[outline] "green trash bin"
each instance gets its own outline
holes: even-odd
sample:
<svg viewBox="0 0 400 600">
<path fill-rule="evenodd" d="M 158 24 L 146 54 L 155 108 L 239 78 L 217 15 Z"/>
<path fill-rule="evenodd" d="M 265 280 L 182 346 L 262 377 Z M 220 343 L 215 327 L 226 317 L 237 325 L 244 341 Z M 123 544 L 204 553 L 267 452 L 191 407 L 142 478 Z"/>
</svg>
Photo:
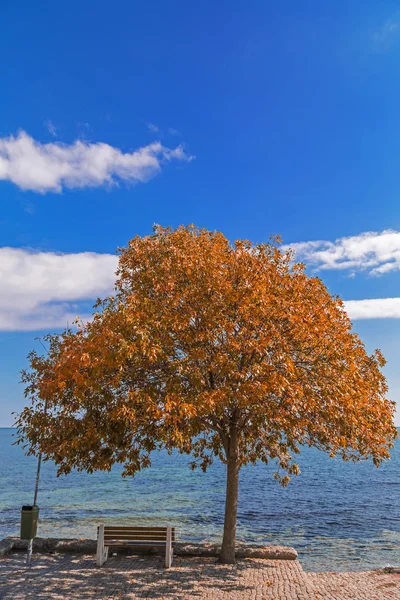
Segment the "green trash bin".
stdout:
<svg viewBox="0 0 400 600">
<path fill-rule="evenodd" d="M 22 506 L 21 515 L 21 524 L 20 537 L 21 539 L 32 540 L 36 537 L 38 525 L 39 511 L 39 507 L 35 505 L 33 506 Z"/>
</svg>

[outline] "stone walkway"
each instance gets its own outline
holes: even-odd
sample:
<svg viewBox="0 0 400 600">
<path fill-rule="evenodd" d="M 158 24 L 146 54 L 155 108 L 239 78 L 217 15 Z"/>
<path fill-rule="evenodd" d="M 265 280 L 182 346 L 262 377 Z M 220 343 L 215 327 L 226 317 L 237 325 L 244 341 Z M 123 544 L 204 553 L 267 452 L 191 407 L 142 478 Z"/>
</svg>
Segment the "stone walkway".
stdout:
<svg viewBox="0 0 400 600">
<path fill-rule="evenodd" d="M 352 573 L 304 573 L 298 561 L 246 559 L 240 561 L 234 566 L 217 565 L 215 558 L 176 558 L 171 570 L 164 570 L 162 557 L 119 556 L 110 558 L 101 570 L 94 567 L 94 556 L 34 554 L 31 570 L 25 568 L 25 554 L 14 553 L 0 561 L 0 599 L 5 600 L 77 600 L 132 599 L 149 598 L 155 600 L 187 600 L 192 599 L 229 600 L 400 600 L 400 576 L 374 572 Z"/>
<path fill-rule="evenodd" d="M 368 572 L 348 573 L 306 573 L 307 579 L 311 583 L 316 599 L 327 600 L 396 600 L 400 599 L 400 575 L 392 574 L 386 574 L 375 571 Z"/>
</svg>

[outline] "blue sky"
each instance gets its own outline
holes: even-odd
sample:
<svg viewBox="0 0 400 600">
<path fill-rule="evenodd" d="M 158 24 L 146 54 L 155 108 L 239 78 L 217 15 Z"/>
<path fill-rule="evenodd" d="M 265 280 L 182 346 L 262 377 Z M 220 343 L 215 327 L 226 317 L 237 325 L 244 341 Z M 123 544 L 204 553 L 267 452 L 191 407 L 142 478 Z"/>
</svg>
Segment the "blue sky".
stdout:
<svg viewBox="0 0 400 600">
<path fill-rule="evenodd" d="M 332 293 L 338 293 L 346 302 L 355 327 L 370 351 L 380 347 L 388 360 L 386 370 L 392 399 L 400 400 L 398 358 L 400 351 L 400 118 L 400 12 L 397 2 L 253 2 L 97 2 L 40 3 L 13 1 L 0 9 L 0 50 L 3 60 L 0 105 L 0 427 L 12 424 L 11 410 L 20 410 L 24 402 L 18 375 L 31 348 L 41 349 L 35 338 L 66 324 L 76 314 L 88 314 L 94 297 L 110 291 L 116 249 L 137 234 L 150 234 L 153 223 L 176 226 L 190 223 L 223 231 L 229 239 L 246 238 L 260 243 L 277 232 L 325 282 Z"/>
</svg>

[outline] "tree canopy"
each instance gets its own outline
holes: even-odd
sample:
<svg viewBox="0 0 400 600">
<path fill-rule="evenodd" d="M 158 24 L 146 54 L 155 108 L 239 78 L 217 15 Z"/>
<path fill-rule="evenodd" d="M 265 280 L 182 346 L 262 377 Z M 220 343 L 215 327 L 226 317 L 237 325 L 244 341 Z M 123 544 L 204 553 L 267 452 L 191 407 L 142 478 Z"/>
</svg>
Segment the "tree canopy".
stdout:
<svg viewBox="0 0 400 600">
<path fill-rule="evenodd" d="M 234 561 L 239 469 L 245 464 L 261 461 L 278 465 L 274 476 L 286 486 L 291 475 L 299 473 L 295 458 L 302 445 L 313 446 L 346 460 L 372 459 L 377 466 L 387 457 L 397 433 L 393 423 L 395 403 L 386 398 L 387 386 L 382 370 L 385 361 L 379 349 L 369 356 L 360 338 L 354 332 L 341 300 L 332 296 L 319 278 L 307 276 L 304 265 L 295 263 L 292 251 L 281 251 L 279 237 L 258 246 L 242 239 L 231 244 L 223 234 L 184 225 L 175 229 L 156 226 L 152 235 L 133 238 L 126 248 L 121 249 L 114 296 L 98 301 L 92 321 L 47 337 L 48 353 L 42 356 L 33 351 L 29 356 L 30 367 L 22 377 L 30 403 L 17 418 L 20 444 L 27 440 L 30 453 L 44 452 L 45 458 L 54 460 L 61 475 L 75 468 L 88 471 L 109 470 L 114 463 L 123 463 L 125 476 L 151 465 L 151 452 L 158 448 L 177 449 L 192 456 L 192 465 L 206 469 L 216 457 L 227 464 L 227 494 L 221 561 Z"/>
</svg>

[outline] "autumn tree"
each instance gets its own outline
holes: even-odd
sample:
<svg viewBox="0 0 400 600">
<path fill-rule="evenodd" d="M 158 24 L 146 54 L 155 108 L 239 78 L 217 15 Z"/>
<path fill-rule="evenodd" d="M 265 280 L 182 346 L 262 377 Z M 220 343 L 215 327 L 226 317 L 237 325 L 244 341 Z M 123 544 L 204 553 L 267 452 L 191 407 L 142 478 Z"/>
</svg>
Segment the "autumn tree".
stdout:
<svg viewBox="0 0 400 600">
<path fill-rule="evenodd" d="M 277 237 L 266 244 L 255 245 L 245 240 L 231 244 L 222 234 L 191 226 L 174 229 L 157 226 L 152 235 L 134 238 L 120 253 L 115 295 L 97 303 L 93 320 L 73 331 L 47 336 L 48 355 L 30 354 L 30 369 L 22 373 L 30 403 L 18 417 L 19 439 L 27 441 L 30 454 L 41 452 L 56 463 L 60 475 L 72 470 L 109 470 L 115 462 L 124 464 L 124 475 L 131 475 L 150 464 L 151 452 L 157 449 L 177 450 L 192 455 L 192 466 L 208 467 L 216 457 L 227 465 L 226 503 L 221 562 L 234 562 L 239 472 L 242 466 L 260 461 L 276 465 L 275 477 L 284 485 L 299 471 L 294 459 L 304 445 L 313 446 L 345 460 L 372 459 L 377 466 L 386 458 L 397 434 L 393 424 L 394 403 L 386 398 L 387 386 L 381 369 L 386 362 L 378 349 L 369 357 L 346 314 L 342 300 L 332 296 L 319 278 L 307 276 L 304 265 L 294 263 L 292 252 L 281 252 Z"/>
</svg>

